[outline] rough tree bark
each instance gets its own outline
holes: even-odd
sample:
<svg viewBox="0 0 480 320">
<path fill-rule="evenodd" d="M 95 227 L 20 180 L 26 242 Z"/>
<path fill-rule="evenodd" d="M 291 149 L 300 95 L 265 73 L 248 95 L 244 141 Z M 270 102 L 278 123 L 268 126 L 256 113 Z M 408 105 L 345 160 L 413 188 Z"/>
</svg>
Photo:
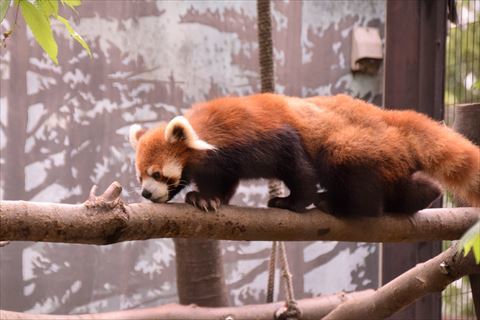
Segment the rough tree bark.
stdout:
<svg viewBox="0 0 480 320">
<path fill-rule="evenodd" d="M 193 304 L 205 307 L 221 307 L 228 306 L 228 298 L 224 276 L 223 261 L 221 253 L 220 242 L 216 240 L 204 239 L 189 239 L 178 238 L 174 239 L 176 254 L 176 264 L 177 290 L 180 304 L 185 305 Z"/>
<path fill-rule="evenodd" d="M 101 197 L 92 196 L 85 204 L 76 205 L 14 201 L 0 201 L 0 241 L 17 241 L 21 240 L 93 244 L 108 244 L 130 240 L 143 240 L 153 238 L 191 238 L 241 240 L 319 240 L 381 242 L 407 242 L 423 240 L 456 240 L 480 218 L 480 208 L 425 209 L 413 215 L 401 215 L 356 219 L 340 219 L 316 210 L 301 214 L 279 209 L 265 209 L 242 207 L 224 206 L 217 212 L 205 213 L 191 206 L 182 204 L 152 204 L 148 203 L 124 204 L 118 197 L 122 189 L 118 183 L 113 183 Z M 260 215 L 262 223 L 258 223 Z"/>
<path fill-rule="evenodd" d="M 194 305 L 184 306 L 176 304 L 170 304 L 161 306 L 154 308 L 130 310 L 95 314 L 71 315 L 38 315 L 0 310 L 0 319 L 5 320 L 96 320 L 112 320 L 116 319 L 129 320 L 197 320 L 228 319 L 229 316 L 236 320 L 272 320 L 275 312 L 284 306 L 282 302 L 276 303 L 252 305 L 237 307 L 213 308 L 198 307 Z M 299 306 L 303 312 L 302 320 L 317 320 L 326 315 L 343 302 L 359 298 L 365 295 L 370 296 L 373 290 L 366 290 L 364 291 L 349 293 L 339 293 L 334 295 L 298 300 Z"/>
<path fill-rule="evenodd" d="M 448 284 L 466 275 L 473 274 L 480 274 L 480 266 L 475 263 L 472 251 L 465 257 L 455 243 L 449 249 L 437 256 L 423 263 L 421 263 L 370 294 L 361 298 L 351 300 L 344 303 L 327 315 L 323 320 L 346 319 L 383 319 L 404 308 L 416 300 L 429 293 L 438 292 L 442 291 Z"/>
</svg>

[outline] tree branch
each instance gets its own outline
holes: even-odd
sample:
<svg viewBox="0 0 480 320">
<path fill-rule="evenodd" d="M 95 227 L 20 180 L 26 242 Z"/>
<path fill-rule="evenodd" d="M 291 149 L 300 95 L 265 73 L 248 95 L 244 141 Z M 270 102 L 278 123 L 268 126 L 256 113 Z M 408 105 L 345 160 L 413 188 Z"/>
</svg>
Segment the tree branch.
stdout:
<svg viewBox="0 0 480 320">
<path fill-rule="evenodd" d="M 169 304 L 153 308 L 129 310 L 94 314 L 72 315 L 42 315 L 22 313 L 0 310 L 0 319 L 9 320 L 87 320 L 113 319 L 132 320 L 148 320 L 152 319 L 159 320 L 200 320 L 225 319 L 229 316 L 236 320 L 249 320 L 253 319 L 262 320 L 272 320 L 275 312 L 285 305 L 281 302 L 276 303 L 252 305 L 236 307 L 209 308 L 192 305 L 185 306 L 176 304 Z M 351 293 L 340 293 L 333 295 L 299 300 L 298 305 L 302 312 L 302 320 L 308 320 L 319 319 L 327 314 L 337 306 L 343 302 L 352 299 L 357 299 L 365 295 L 370 295 L 373 291 L 372 289 L 363 291 Z"/>
<path fill-rule="evenodd" d="M 104 195 L 96 200 L 77 205 L 15 201 L 0 201 L 0 241 L 38 241 L 91 244 L 107 244 L 130 240 L 143 240 L 153 238 L 201 238 L 235 240 L 324 240 L 378 242 L 397 242 L 458 239 L 464 232 L 480 218 L 480 208 L 461 208 L 429 209 L 423 210 L 413 215 L 396 215 L 370 218 L 342 219 L 314 210 L 301 214 L 273 208 L 265 209 L 244 207 L 224 206 L 217 212 L 205 213 L 189 205 L 181 204 L 163 204 L 143 203 L 125 204 L 117 198 L 113 199 Z M 118 198 L 122 187 L 118 183 L 113 187 Z"/>
<path fill-rule="evenodd" d="M 423 263 L 418 264 L 414 267 L 380 288 L 360 298 L 350 300 L 342 304 L 325 317 L 324 320 L 345 319 L 384 319 L 407 306 L 423 296 L 429 293 L 442 291 L 447 285 L 463 276 L 471 274 L 480 274 L 480 266 L 475 263 L 472 251 L 465 258 L 461 249 L 455 244 L 447 250 L 435 257 Z"/>
</svg>

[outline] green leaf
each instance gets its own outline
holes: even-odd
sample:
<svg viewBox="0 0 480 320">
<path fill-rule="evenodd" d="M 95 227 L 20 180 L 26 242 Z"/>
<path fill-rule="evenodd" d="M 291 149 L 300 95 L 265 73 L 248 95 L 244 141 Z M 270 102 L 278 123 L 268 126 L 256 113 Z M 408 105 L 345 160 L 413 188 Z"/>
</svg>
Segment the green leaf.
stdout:
<svg viewBox="0 0 480 320">
<path fill-rule="evenodd" d="M 61 0 L 63 5 L 65 5 L 69 6 L 72 10 L 76 11 L 75 8 L 76 7 L 80 5 L 81 4 L 81 0 Z"/>
<path fill-rule="evenodd" d="M 25 0 L 18 1 L 20 6 L 22 14 L 26 23 L 29 27 L 33 34 L 36 41 L 44 50 L 56 65 L 59 63 L 57 58 L 58 52 L 58 47 L 53 35 L 49 19 L 45 16 L 41 10 L 31 3 Z"/>
<path fill-rule="evenodd" d="M 476 263 L 480 265 L 480 219 L 476 224 L 471 227 L 462 237 L 459 244 L 464 250 L 464 257 L 472 250 Z"/>
<path fill-rule="evenodd" d="M 58 0 L 36 0 L 36 4 L 39 8 L 47 17 L 54 16 L 54 17 L 58 15 Z"/>
<path fill-rule="evenodd" d="M 72 28 L 68 20 L 63 17 L 62 17 L 59 15 L 57 15 L 56 18 L 65 25 L 70 34 L 76 41 L 80 43 L 85 50 L 86 50 L 90 57 L 92 57 L 92 55 L 89 47 L 85 40 Z"/>
<path fill-rule="evenodd" d="M 0 0 L 0 21 L 1 23 L 4 19 L 11 4 L 11 0 Z"/>
</svg>

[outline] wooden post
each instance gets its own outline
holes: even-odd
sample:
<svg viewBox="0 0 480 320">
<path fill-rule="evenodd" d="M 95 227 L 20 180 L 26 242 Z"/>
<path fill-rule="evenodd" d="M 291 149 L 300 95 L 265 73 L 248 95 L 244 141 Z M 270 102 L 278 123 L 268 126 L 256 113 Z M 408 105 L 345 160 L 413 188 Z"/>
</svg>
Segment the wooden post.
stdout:
<svg viewBox="0 0 480 320">
<path fill-rule="evenodd" d="M 384 106 L 389 108 L 406 109 L 414 109 L 439 120 L 443 120 L 444 104 L 443 100 L 444 92 L 445 48 L 446 30 L 446 0 L 424 0 L 400 1 L 388 0 L 387 5 Z M 384 244 L 383 249 L 382 283 L 386 283 L 415 265 L 428 259 L 437 254 L 441 251 L 441 242 L 422 242 L 414 244 Z M 441 315 L 441 293 L 436 293 L 420 300 L 410 307 L 394 315 L 390 319 L 439 319 Z"/>
<path fill-rule="evenodd" d="M 468 104 L 455 106 L 455 116 L 454 129 L 462 134 L 471 141 L 480 147 L 480 103 Z M 480 319 L 480 275 L 476 274 L 469 276 L 476 316 Z M 457 205 L 461 205 L 461 203 L 457 203 Z"/>
</svg>

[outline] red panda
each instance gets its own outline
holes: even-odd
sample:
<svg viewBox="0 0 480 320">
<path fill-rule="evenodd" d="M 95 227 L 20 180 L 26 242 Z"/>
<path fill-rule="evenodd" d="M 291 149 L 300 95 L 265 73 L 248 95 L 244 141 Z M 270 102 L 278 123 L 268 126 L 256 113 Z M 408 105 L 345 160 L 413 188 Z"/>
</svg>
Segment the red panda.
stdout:
<svg viewBox="0 0 480 320">
<path fill-rule="evenodd" d="M 193 181 L 199 190 L 186 194 L 186 202 L 206 211 L 217 210 L 221 203 L 228 203 L 241 179 L 274 178 L 283 181 L 290 191 L 289 196 L 270 199 L 268 206 L 303 212 L 311 203 L 335 215 L 348 216 L 356 215 L 377 216 L 384 212 L 399 213 L 412 213 L 429 206 L 442 192 L 437 182 L 474 206 L 480 206 L 480 149 L 459 134 L 421 114 L 411 111 L 384 110 L 368 103 L 345 95 L 326 97 L 297 98 L 271 94 L 260 94 L 244 97 L 226 97 L 195 105 L 183 116 L 176 117 L 167 124 L 147 131 L 134 124 L 130 130 L 130 142 L 136 150 L 136 165 L 137 175 L 142 185 L 142 196 L 154 202 L 167 202 L 186 185 Z M 323 193 L 318 193 L 318 185 L 327 190 Z"/>
</svg>

